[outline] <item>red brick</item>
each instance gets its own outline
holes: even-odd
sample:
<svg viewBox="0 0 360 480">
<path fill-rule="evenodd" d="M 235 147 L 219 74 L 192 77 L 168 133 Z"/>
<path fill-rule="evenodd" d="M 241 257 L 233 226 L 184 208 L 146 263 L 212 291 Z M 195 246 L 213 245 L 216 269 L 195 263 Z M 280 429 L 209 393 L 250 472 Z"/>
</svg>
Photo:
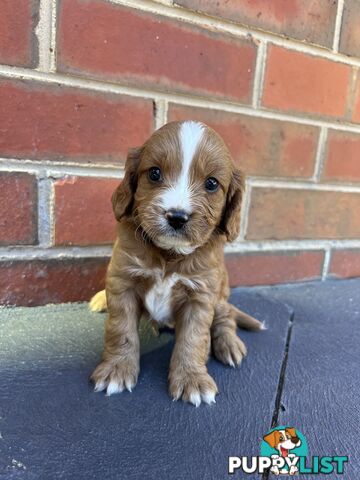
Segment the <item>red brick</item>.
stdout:
<svg viewBox="0 0 360 480">
<path fill-rule="evenodd" d="M 39 2 L 35 0 L 0 0 L 0 63 L 3 64 L 27 67 L 35 67 L 37 63 L 37 42 L 35 34 L 35 28 L 38 21 L 38 9 Z"/>
<path fill-rule="evenodd" d="M 358 0 L 346 0 L 344 7 L 341 31 L 340 44 L 340 51 L 345 54 L 353 56 L 358 57 L 360 56 L 360 31 L 359 27 L 360 23 L 360 5 Z"/>
<path fill-rule="evenodd" d="M 231 287 L 242 286 L 265 285 L 317 279 L 321 277 L 324 255 L 322 251 L 291 251 L 287 252 L 272 252 L 244 254 L 239 255 L 235 254 L 226 255 L 226 263 L 229 275 L 229 279 Z"/>
<path fill-rule="evenodd" d="M 116 237 L 116 221 L 112 210 L 111 201 L 111 196 L 115 189 L 119 184 L 119 180 L 115 179 L 83 178 L 79 177 L 68 177 L 63 180 L 59 180 L 54 184 L 55 194 L 55 241 L 56 245 L 80 245 L 103 244 L 113 243 Z"/>
<path fill-rule="evenodd" d="M 327 150 L 322 176 L 322 180 L 358 182 L 360 181 L 360 135 L 338 131 L 330 131 L 329 134 Z"/>
<path fill-rule="evenodd" d="M 309 2 L 309 0 L 229 0 L 225 1 L 213 0 L 174 0 L 176 4 L 215 16 L 224 18 L 230 21 L 265 30 L 312 43 L 328 46 L 332 46 L 337 7 L 337 1 L 327 0 L 317 0 Z"/>
<path fill-rule="evenodd" d="M 37 243 L 37 185 L 36 178 L 32 175 L 24 173 L 0 173 L 0 245 L 32 245 Z"/>
<path fill-rule="evenodd" d="M 59 13 L 58 54 L 58 66 L 60 71 L 89 76 L 141 87 L 151 87 L 164 91 L 190 92 L 200 94 L 219 96 L 250 103 L 256 53 L 256 47 L 251 41 L 220 33 L 168 18 L 123 7 L 100 0 L 62 0 Z"/>
<path fill-rule="evenodd" d="M 291 189 L 254 188 L 252 194 L 247 235 L 247 239 L 275 239 L 279 240 L 288 239 L 339 239 L 343 238 L 354 239 L 359 238 L 360 234 L 360 194 L 339 192 Z"/>
<path fill-rule="evenodd" d="M 151 101 L 119 95 L 96 92 L 34 82 L 0 80 L 0 123 L 1 127 L 0 144 L 0 155 L 4 157 L 74 161 L 90 163 L 108 162 L 119 163 L 124 160 L 128 148 L 142 143 L 151 133 L 153 126 L 153 107 Z"/>
<path fill-rule="evenodd" d="M 351 72 L 350 66 L 326 59 L 312 56 L 273 45 L 269 47 L 267 64 L 264 84 L 263 103 L 264 107 L 279 109 L 285 111 L 301 112 L 332 117 L 343 117 L 346 112 L 348 88 Z"/>
<path fill-rule="evenodd" d="M 253 117 L 214 110 L 170 104 L 168 114 L 169 120 L 182 120 L 190 118 L 206 123 L 221 135 L 229 148 L 234 160 L 237 165 L 250 175 L 285 177 L 309 177 L 313 175 L 317 144 L 319 132 L 317 128 L 303 125 Z"/>
<path fill-rule="evenodd" d="M 108 258 L 92 258 L 74 259 L 17 261 L 0 263 L 1 274 L 0 279 L 0 305 L 34 306 L 51 303 L 74 302 L 89 300 L 93 294 L 104 287 L 106 270 L 108 262 Z"/>
<path fill-rule="evenodd" d="M 360 250 L 350 249 L 346 250 L 333 250 L 331 253 L 331 258 L 329 270 L 329 276 L 344 278 L 356 277 L 360 277 Z"/>
</svg>

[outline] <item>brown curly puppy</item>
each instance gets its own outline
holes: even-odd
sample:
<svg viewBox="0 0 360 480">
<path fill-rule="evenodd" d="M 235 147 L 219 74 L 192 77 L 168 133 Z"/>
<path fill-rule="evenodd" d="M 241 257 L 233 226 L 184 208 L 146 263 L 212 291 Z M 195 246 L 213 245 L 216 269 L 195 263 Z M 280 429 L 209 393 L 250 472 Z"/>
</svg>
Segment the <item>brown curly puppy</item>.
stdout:
<svg viewBox="0 0 360 480">
<path fill-rule="evenodd" d="M 92 375 L 96 391 L 106 390 L 108 395 L 134 388 L 138 378 L 140 354 L 138 329 L 140 317 L 145 313 L 151 321 L 174 326 L 176 339 L 169 370 L 169 394 L 175 399 L 181 398 L 197 406 L 202 402 L 213 403 L 218 390 L 214 381 L 207 371 L 206 365 L 211 345 L 214 354 L 221 362 L 233 366 L 238 365 L 246 354 L 246 347 L 236 334 L 237 326 L 257 330 L 262 328 L 262 324 L 228 303 L 229 289 L 223 251 L 225 242 L 234 240 L 239 233 L 241 201 L 244 187 L 244 175 L 234 167 L 228 150 L 220 136 L 206 125 L 191 121 L 169 123 L 154 133 L 143 146 L 132 150 L 127 157 L 124 179 L 112 196 L 113 207 L 118 224 L 118 234 L 106 278 L 106 292 L 99 292 L 90 303 L 94 310 L 108 309 L 109 315 L 106 324 L 104 358 Z"/>
</svg>

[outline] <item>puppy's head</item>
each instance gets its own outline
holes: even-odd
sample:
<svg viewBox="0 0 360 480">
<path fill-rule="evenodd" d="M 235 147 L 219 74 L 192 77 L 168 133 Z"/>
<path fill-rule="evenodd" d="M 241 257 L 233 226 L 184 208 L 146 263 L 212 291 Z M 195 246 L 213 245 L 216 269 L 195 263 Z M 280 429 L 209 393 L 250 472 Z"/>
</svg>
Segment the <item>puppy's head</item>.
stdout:
<svg viewBox="0 0 360 480">
<path fill-rule="evenodd" d="M 113 206 L 117 220 L 126 215 L 132 215 L 137 223 L 157 247 L 183 254 L 190 253 L 208 241 L 215 232 L 225 233 L 228 241 L 234 240 L 239 233 L 241 200 L 244 187 L 244 181 L 242 173 L 234 167 L 228 149 L 219 135 L 204 124 L 191 121 L 169 123 L 158 130 L 141 147 L 130 151 L 126 162 L 124 179 L 113 195 Z"/>
<path fill-rule="evenodd" d="M 297 435 L 295 428 L 288 427 L 284 430 L 275 430 L 264 437 L 264 440 L 273 448 L 280 450 L 283 454 L 301 445 L 301 441 Z"/>
</svg>

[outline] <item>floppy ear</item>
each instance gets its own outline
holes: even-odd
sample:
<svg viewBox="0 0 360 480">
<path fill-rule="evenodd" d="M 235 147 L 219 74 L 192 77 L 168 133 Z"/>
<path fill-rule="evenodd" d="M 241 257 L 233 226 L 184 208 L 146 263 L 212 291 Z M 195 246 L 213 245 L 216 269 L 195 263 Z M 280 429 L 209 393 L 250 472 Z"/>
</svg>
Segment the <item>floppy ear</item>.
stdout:
<svg viewBox="0 0 360 480">
<path fill-rule="evenodd" d="M 276 442 L 277 444 L 276 437 L 276 431 L 274 431 L 270 433 L 263 437 L 263 440 L 267 442 L 272 448 L 275 448 Z"/>
<path fill-rule="evenodd" d="M 284 429 L 287 430 L 285 431 L 289 433 L 291 437 L 297 437 L 296 430 L 297 429 L 290 427 L 292 428 L 288 428 Z"/>
<path fill-rule="evenodd" d="M 231 242 L 235 240 L 239 233 L 240 229 L 240 214 L 243 194 L 245 187 L 245 178 L 243 173 L 239 169 L 234 169 L 228 192 L 221 225 L 222 229 L 226 235 L 228 241 Z"/>
<path fill-rule="evenodd" d="M 124 178 L 118 187 L 117 187 L 112 196 L 112 205 L 115 216 L 118 221 L 125 215 L 128 215 L 131 211 L 137 186 L 137 173 L 142 151 L 142 147 L 138 147 L 129 150 L 125 166 L 125 174 Z"/>
</svg>

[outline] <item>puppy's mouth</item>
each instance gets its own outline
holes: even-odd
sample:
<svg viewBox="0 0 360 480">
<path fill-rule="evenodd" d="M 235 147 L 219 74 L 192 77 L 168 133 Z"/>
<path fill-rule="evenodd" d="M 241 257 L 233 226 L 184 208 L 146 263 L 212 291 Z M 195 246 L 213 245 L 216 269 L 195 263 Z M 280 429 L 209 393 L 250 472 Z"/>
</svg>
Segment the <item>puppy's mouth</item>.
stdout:
<svg viewBox="0 0 360 480">
<path fill-rule="evenodd" d="M 280 446 L 281 454 L 282 457 L 287 457 L 288 455 L 289 450 Z"/>
<path fill-rule="evenodd" d="M 171 250 L 177 253 L 184 254 L 189 254 L 193 252 L 197 247 L 193 246 L 189 240 L 187 240 L 185 236 L 175 232 L 171 233 L 164 235 L 165 234 L 160 235 L 153 239 L 154 243 L 160 248 L 166 250 Z"/>
</svg>

